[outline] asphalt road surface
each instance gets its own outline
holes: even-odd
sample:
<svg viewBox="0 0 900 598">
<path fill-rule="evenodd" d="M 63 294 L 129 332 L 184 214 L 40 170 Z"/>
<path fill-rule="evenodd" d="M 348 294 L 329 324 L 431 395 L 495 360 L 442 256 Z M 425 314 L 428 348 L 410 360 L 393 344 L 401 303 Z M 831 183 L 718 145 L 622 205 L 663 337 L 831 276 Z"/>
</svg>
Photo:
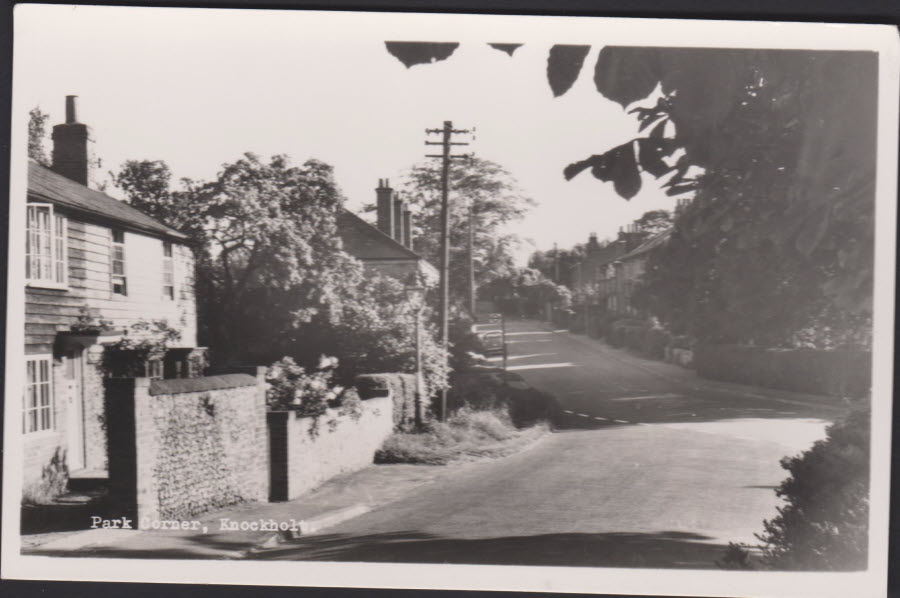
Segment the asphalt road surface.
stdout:
<svg viewBox="0 0 900 598">
<path fill-rule="evenodd" d="M 636 357 L 580 335 L 573 335 L 536 322 L 522 321 L 509 324 L 509 367 L 533 386 L 556 394 L 562 411 L 557 430 L 526 451 L 507 458 L 468 465 L 411 495 L 318 535 L 296 540 L 256 555 L 268 559 L 389 562 L 691 568 L 713 568 L 729 541 L 755 543 L 754 532 L 761 532 L 763 519 L 774 517 L 779 500 L 773 490 L 786 475 L 778 460 L 803 451 L 824 434 L 826 424 L 842 412 L 842 405 L 815 397 L 706 381 L 682 368 Z"/>
</svg>

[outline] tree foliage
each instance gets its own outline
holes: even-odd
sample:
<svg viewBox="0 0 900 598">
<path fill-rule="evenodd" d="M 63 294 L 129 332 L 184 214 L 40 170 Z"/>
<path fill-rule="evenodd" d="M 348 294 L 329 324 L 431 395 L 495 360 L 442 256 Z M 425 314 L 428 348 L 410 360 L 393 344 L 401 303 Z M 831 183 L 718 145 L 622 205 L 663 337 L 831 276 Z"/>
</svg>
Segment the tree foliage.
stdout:
<svg viewBox="0 0 900 598">
<path fill-rule="evenodd" d="M 29 111 L 28 134 L 28 157 L 33 160 L 46 167 L 51 167 L 51 160 L 46 149 L 47 127 L 47 122 L 49 118 L 49 114 L 43 112 L 40 107 L 35 107 Z"/>
<path fill-rule="evenodd" d="M 785 505 L 778 508 L 778 516 L 764 522 L 765 532 L 757 537 L 762 541 L 763 561 L 767 568 L 795 570 L 861 570 L 867 567 L 869 502 L 870 410 L 859 409 L 843 420 L 828 427 L 826 439 L 817 441 L 811 449 L 799 456 L 782 459 L 781 465 L 791 474 L 776 490 L 777 495 L 785 500 Z"/>
<path fill-rule="evenodd" d="M 468 257 L 469 210 L 471 206 L 474 226 L 474 245 L 475 279 L 478 287 L 514 271 L 514 254 L 520 242 L 518 236 L 507 232 L 507 225 L 523 217 L 535 201 L 524 194 L 511 174 L 497 163 L 482 158 L 474 157 L 468 160 L 451 164 L 449 179 L 450 199 L 450 288 L 453 299 L 462 300 L 468 291 Z M 434 265 L 440 264 L 441 164 L 435 160 L 414 165 L 404 177 L 402 187 L 406 201 L 417 208 L 416 226 L 417 230 L 415 249 Z"/>
<path fill-rule="evenodd" d="M 359 374 L 380 371 L 411 371 L 414 358 L 413 331 L 414 321 L 400 283 L 363 270 L 362 264 L 342 251 L 335 217 L 344 200 L 333 179 L 331 166 L 312 159 L 296 167 L 284 156 L 274 156 L 267 162 L 250 153 L 233 163 L 224 165 L 214 182 L 183 181 L 177 190 L 170 189 L 170 170 L 160 161 L 126 162 L 115 178 L 133 206 L 190 235 L 197 260 L 195 291 L 198 299 L 201 342 L 210 345 L 214 366 L 271 363 L 285 356 L 295 359 L 299 367 L 312 367 L 323 353 L 341 358 L 334 377 L 345 384 Z M 436 388 L 442 384 L 446 374 L 438 367 L 440 351 L 428 329 L 423 335 L 427 380 Z"/>
<path fill-rule="evenodd" d="M 656 252 L 670 254 L 655 261 L 642 301 L 675 326 L 711 338 L 792 344 L 799 333 L 815 346 L 849 341 L 864 342 L 871 306 L 873 272 L 877 57 L 875 53 L 834 51 L 715 49 L 604 46 L 598 54 L 593 79 L 598 92 L 636 115 L 641 136 L 566 167 L 563 174 L 569 179 L 588 169 L 599 180 L 612 182 L 619 194 L 628 200 L 639 192 L 644 172 L 658 179 L 671 196 L 694 192 L 693 204 L 681 216 L 668 246 Z M 548 81 L 554 93 L 565 92 L 576 69 L 573 60 L 548 60 Z"/>
</svg>

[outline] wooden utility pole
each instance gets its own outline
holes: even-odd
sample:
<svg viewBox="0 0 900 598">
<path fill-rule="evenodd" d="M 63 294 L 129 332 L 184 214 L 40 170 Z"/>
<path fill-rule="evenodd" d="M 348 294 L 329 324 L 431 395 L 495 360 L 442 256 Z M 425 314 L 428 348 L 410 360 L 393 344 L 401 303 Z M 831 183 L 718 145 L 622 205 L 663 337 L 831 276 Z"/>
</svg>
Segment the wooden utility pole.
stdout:
<svg viewBox="0 0 900 598">
<path fill-rule="evenodd" d="M 558 247 L 557 243 L 554 243 L 554 283 L 560 284 L 559 259 Z"/>
<path fill-rule="evenodd" d="M 427 129 L 425 134 L 442 134 L 442 140 L 438 142 L 425 141 L 426 145 L 442 145 L 442 154 L 429 154 L 425 157 L 442 159 L 441 190 L 442 197 L 441 212 L 440 284 L 439 297 L 440 335 L 439 343 L 446 357 L 449 345 L 448 341 L 449 331 L 449 241 L 450 223 L 449 200 L 449 173 L 451 159 L 469 157 L 464 155 L 451 155 L 451 146 L 458 145 L 469 145 L 464 142 L 453 142 L 451 137 L 455 134 L 467 134 L 471 131 L 454 129 L 451 121 L 444 121 L 442 129 Z M 444 388 L 440 394 L 440 420 L 444 421 L 447 417 L 447 392 Z M 445 370 L 449 365 L 445 359 Z"/>
<path fill-rule="evenodd" d="M 474 201 L 470 201 L 468 209 L 468 272 L 469 310 L 470 314 L 474 321 L 476 315 L 476 288 L 475 283 L 474 260 Z"/>
</svg>

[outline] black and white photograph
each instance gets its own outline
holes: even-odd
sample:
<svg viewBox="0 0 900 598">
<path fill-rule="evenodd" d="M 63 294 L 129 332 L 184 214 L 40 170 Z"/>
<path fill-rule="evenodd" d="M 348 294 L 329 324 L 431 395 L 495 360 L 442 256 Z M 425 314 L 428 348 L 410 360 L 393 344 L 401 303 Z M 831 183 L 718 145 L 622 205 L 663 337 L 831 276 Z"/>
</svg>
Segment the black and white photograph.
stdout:
<svg viewBox="0 0 900 598">
<path fill-rule="evenodd" d="M 21 579 L 699 595 L 879 597 L 887 594 L 900 49 L 896 28 L 884 25 L 29 4 L 15 8 L 3 471 L 3 577 Z"/>
</svg>

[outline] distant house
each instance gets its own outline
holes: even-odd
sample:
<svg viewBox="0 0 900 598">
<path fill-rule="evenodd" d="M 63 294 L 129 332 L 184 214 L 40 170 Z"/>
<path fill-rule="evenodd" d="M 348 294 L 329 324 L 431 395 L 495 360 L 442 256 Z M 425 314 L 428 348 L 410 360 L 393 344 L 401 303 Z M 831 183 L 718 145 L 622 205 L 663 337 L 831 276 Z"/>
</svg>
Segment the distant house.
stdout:
<svg viewBox="0 0 900 598">
<path fill-rule="evenodd" d="M 76 96 L 66 97 L 66 122 L 53 128 L 53 168 L 29 161 L 26 216 L 25 289 L 25 344 L 26 376 L 21 418 L 25 452 L 25 484 L 39 479 L 43 468 L 55 457 L 64 460 L 70 473 L 104 470 L 107 462 L 104 403 L 103 360 L 105 348 L 126 335 L 141 337 L 132 324 L 163 320 L 180 335 L 180 340 L 163 355 L 154 356 L 144 364 L 146 377 L 188 377 L 196 348 L 196 306 L 194 294 L 194 258 L 185 236 L 124 203 L 88 187 L 88 127 L 76 120 Z"/>
<path fill-rule="evenodd" d="M 348 210 L 344 210 L 338 214 L 337 223 L 344 250 L 360 261 L 368 268 L 403 282 L 410 280 L 411 275 L 416 274 L 427 284 L 431 284 L 438 279 L 438 270 L 413 250 L 412 233 L 412 213 L 389 185 L 389 180 L 379 180 L 379 185 L 376 189 L 377 209 L 377 226 L 373 226 Z"/>
<path fill-rule="evenodd" d="M 646 269 L 646 262 L 650 251 L 666 243 L 671 235 L 671 230 L 666 230 L 653 236 L 635 248 L 609 262 L 602 270 L 602 276 L 598 279 L 596 290 L 597 301 L 606 312 L 626 316 L 638 316 L 638 312 L 631 303 L 631 298 L 635 285 Z"/>
</svg>

